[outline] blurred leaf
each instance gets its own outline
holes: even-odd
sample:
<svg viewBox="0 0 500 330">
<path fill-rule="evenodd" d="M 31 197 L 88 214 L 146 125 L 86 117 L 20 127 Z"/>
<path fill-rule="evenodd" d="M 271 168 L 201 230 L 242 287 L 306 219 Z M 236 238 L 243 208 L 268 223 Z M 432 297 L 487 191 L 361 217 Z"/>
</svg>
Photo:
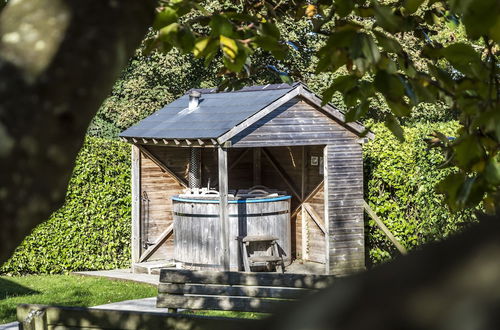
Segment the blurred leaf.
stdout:
<svg viewBox="0 0 500 330">
<path fill-rule="evenodd" d="M 364 33 L 358 34 L 358 36 L 361 42 L 361 49 L 362 53 L 366 59 L 370 61 L 373 65 L 379 61 L 380 57 L 380 53 L 378 48 L 372 37 Z"/>
<path fill-rule="evenodd" d="M 404 142 L 405 141 L 404 132 L 399 122 L 396 117 L 395 118 L 392 114 L 388 114 L 386 117 L 385 124 L 388 129 L 393 133 L 400 142 Z"/>
<path fill-rule="evenodd" d="M 344 17 L 350 14 L 354 8 L 354 1 L 350 0 L 336 0 L 335 2 L 335 6 L 336 12 L 340 17 Z"/>
<path fill-rule="evenodd" d="M 281 38 L 280 32 L 275 24 L 267 22 L 261 24 L 261 29 L 263 34 L 267 36 L 269 36 L 278 40 Z"/>
<path fill-rule="evenodd" d="M 153 23 L 153 28 L 156 30 L 162 29 L 161 28 L 176 22 L 178 20 L 178 16 L 176 10 L 170 7 L 164 7 L 163 10 L 156 14 L 155 19 Z"/>
<path fill-rule="evenodd" d="M 394 101 L 400 101 L 404 95 L 405 90 L 400 78 L 396 75 L 390 74 L 383 70 L 379 70 L 376 74 L 374 81 L 374 85 L 376 89 L 380 92 L 388 99 Z"/>
<path fill-rule="evenodd" d="M 331 101 L 333 94 L 338 91 L 344 94 L 349 90 L 355 87 L 358 81 L 357 77 L 350 75 L 343 75 L 345 76 L 340 76 L 335 79 L 332 83 L 329 88 L 324 91 L 322 97 L 322 105 L 324 105 Z"/>
<path fill-rule="evenodd" d="M 500 2 L 497 0 L 476 0 L 466 8 L 468 9 L 463 11 L 462 21 L 466 28 L 467 35 L 472 39 L 477 39 L 490 33 L 491 28 L 497 25 L 497 20 L 499 19 L 500 11 Z"/>
<path fill-rule="evenodd" d="M 356 121 L 360 119 L 368 112 L 369 108 L 369 102 L 365 101 L 359 104 L 355 107 L 350 109 L 346 114 L 344 119 L 348 122 L 352 122 Z"/>
<path fill-rule="evenodd" d="M 405 0 L 404 3 L 404 7 L 405 9 L 407 14 L 411 14 L 415 13 L 425 0 Z"/>
<path fill-rule="evenodd" d="M 378 25 L 387 31 L 391 33 L 395 33 L 401 31 L 402 27 L 404 26 L 402 18 L 394 14 L 392 9 L 388 6 L 380 6 L 378 5 L 374 7 L 376 21 Z"/>
<path fill-rule="evenodd" d="M 470 44 L 462 43 L 455 43 L 441 50 L 441 52 L 446 59 L 458 70 L 466 75 L 483 79 L 488 77 L 488 71 L 484 67 L 481 60 L 480 56 L 473 48 Z"/>
<path fill-rule="evenodd" d="M 211 17 L 210 26 L 212 30 L 211 32 L 212 36 L 217 36 L 217 37 L 221 35 L 228 37 L 232 37 L 233 33 L 233 26 L 231 22 L 226 18 L 220 15 L 217 14 Z"/>
<path fill-rule="evenodd" d="M 225 55 L 229 57 L 232 60 L 234 60 L 238 54 L 238 46 L 235 40 L 224 36 L 225 35 L 220 35 L 220 42 L 221 48 Z"/>
<path fill-rule="evenodd" d="M 381 47 L 386 51 L 392 53 L 398 53 L 402 51 L 402 48 L 398 41 L 394 39 L 387 36 L 381 32 L 377 31 L 372 31 L 375 35 L 380 46 Z"/>
<path fill-rule="evenodd" d="M 492 158 L 488 161 L 488 163 L 485 169 L 485 176 L 489 183 L 489 184 L 496 185 L 500 185 L 500 163 L 498 159 Z"/>
</svg>

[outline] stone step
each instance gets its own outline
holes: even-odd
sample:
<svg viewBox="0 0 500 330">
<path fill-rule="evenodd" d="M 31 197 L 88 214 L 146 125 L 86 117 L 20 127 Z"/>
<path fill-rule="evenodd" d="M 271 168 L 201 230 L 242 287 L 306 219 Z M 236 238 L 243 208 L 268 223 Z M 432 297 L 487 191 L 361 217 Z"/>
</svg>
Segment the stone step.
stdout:
<svg viewBox="0 0 500 330">
<path fill-rule="evenodd" d="M 176 267 L 175 262 L 168 260 L 158 260 L 154 261 L 150 261 L 139 263 L 134 263 L 132 266 L 132 273 L 148 274 L 152 274 L 159 275 L 161 267 L 162 268 L 174 268 Z"/>
</svg>

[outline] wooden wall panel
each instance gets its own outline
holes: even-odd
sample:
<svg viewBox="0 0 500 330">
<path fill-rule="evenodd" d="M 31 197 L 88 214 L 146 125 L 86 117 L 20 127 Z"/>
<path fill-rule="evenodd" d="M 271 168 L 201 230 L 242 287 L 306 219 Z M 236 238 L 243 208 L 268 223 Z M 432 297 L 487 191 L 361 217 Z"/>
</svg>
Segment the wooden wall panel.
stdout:
<svg viewBox="0 0 500 330">
<path fill-rule="evenodd" d="M 356 135 L 345 128 L 333 119 L 321 112 L 316 108 L 303 100 L 299 97 L 296 97 L 279 107 L 275 110 L 235 136 L 231 140 L 233 147 L 278 146 L 324 145 L 348 140 Z"/>
<path fill-rule="evenodd" d="M 144 154 L 141 152 L 141 228 L 141 252 L 144 252 L 145 248 L 144 243 L 152 243 L 173 223 L 172 206 L 171 196 L 181 193 L 184 187 L 177 182 L 171 175 L 165 172 L 156 164 Z M 177 148 L 148 146 L 147 150 L 152 153 L 155 157 L 168 167 L 180 177 L 186 178 L 189 150 L 185 148 Z M 174 237 L 172 233 L 167 239 L 148 259 L 149 261 L 154 260 L 167 260 L 173 258 L 173 241 Z"/>
<path fill-rule="evenodd" d="M 307 256 L 307 260 L 322 263 L 326 263 L 326 239 L 325 234 L 320 227 L 304 209 L 304 219 L 306 227 L 305 231 L 307 235 L 306 242 Z M 317 219 L 320 225 L 325 229 L 324 212 L 324 189 L 322 188 L 317 191 L 307 203 L 320 217 Z"/>
<path fill-rule="evenodd" d="M 326 173 L 325 177 L 326 185 L 326 210 L 328 218 L 327 226 L 329 234 L 327 245 L 329 250 L 328 256 L 329 270 L 330 274 L 343 275 L 365 269 L 365 251 L 363 205 L 363 163 L 361 146 L 354 139 L 349 143 L 337 143 L 328 145 L 325 151 Z"/>
</svg>

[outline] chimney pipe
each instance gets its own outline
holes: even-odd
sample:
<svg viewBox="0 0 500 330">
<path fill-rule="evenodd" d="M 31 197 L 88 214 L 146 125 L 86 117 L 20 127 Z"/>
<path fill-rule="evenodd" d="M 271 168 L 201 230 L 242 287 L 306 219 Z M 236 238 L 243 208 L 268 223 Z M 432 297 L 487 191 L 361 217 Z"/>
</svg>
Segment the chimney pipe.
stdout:
<svg viewBox="0 0 500 330">
<path fill-rule="evenodd" d="M 199 100 L 201 96 L 201 93 L 193 90 L 193 91 L 190 92 L 189 97 L 189 107 L 188 105 L 189 110 L 193 110 L 199 107 Z"/>
<path fill-rule="evenodd" d="M 190 156 L 188 172 L 188 178 L 189 188 L 193 189 L 197 188 L 201 188 L 201 148 L 196 148 L 190 147 Z"/>
</svg>

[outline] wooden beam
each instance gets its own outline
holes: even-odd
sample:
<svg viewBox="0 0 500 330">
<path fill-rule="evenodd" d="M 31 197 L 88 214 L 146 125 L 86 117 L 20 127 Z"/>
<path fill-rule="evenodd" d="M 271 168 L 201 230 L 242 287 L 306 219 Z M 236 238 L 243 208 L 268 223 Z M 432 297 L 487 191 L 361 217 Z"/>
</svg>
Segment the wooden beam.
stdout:
<svg viewBox="0 0 500 330">
<path fill-rule="evenodd" d="M 132 201 L 132 213 L 131 236 L 131 251 L 132 263 L 135 263 L 139 261 L 140 253 L 141 249 L 140 232 L 141 223 L 140 225 L 141 213 L 141 186 L 140 167 L 141 169 L 140 151 L 139 147 L 135 145 L 132 145 L 131 162 L 131 179 Z"/>
<path fill-rule="evenodd" d="M 321 217 L 312 207 L 309 203 L 303 203 L 302 205 L 307 212 L 311 218 L 325 235 L 327 232 L 325 228 L 321 222 Z"/>
<path fill-rule="evenodd" d="M 203 146 L 205 144 L 201 139 L 197 139 L 198 144 L 201 146 Z"/>
<path fill-rule="evenodd" d="M 182 269 L 173 269 L 165 268 L 160 270 L 160 274 L 159 283 L 175 283 L 182 284 L 186 283 L 199 284 L 210 284 L 236 286 L 257 286 L 280 287 L 288 287 L 310 289 L 323 289 L 335 282 L 336 278 L 329 276 L 314 274 L 305 274 L 265 272 L 231 272 L 209 271 L 201 271 Z"/>
<path fill-rule="evenodd" d="M 232 163 L 230 167 L 229 166 L 229 171 L 231 171 L 245 156 L 249 151 L 249 149 L 244 149 Z"/>
<path fill-rule="evenodd" d="M 220 253 L 223 270 L 228 271 L 229 269 L 229 231 L 228 200 L 228 172 L 227 149 L 220 147 L 218 149 L 218 168 L 219 190 L 219 206 L 220 236 L 221 248 Z"/>
<path fill-rule="evenodd" d="M 261 148 L 253 148 L 253 184 L 254 186 L 263 184 L 261 179 L 262 175 L 261 156 Z"/>
<path fill-rule="evenodd" d="M 324 187 L 324 222 L 326 231 L 325 240 L 325 274 L 330 274 L 330 234 L 331 236 L 330 229 L 330 219 L 329 198 L 328 196 L 329 192 L 328 177 L 329 173 L 328 166 L 329 162 L 328 161 L 328 148 L 326 145 L 323 149 L 323 160 L 324 158 L 323 164 L 324 168 L 323 179 L 322 183 L 319 185 Z"/>
<path fill-rule="evenodd" d="M 291 181 L 287 175 L 285 174 L 283 170 L 277 162 L 275 161 L 273 156 L 268 152 L 266 148 L 262 148 L 262 151 L 273 167 L 284 181 L 287 185 L 293 194 L 302 202 L 301 197 L 291 182 Z"/>
<path fill-rule="evenodd" d="M 162 139 L 162 140 L 165 145 L 169 144 L 168 140 L 164 139 Z"/>
<path fill-rule="evenodd" d="M 399 242 L 385 225 L 382 221 L 371 208 L 366 201 L 363 201 L 363 206 L 368 215 L 373 219 L 378 226 L 387 237 L 396 247 L 400 253 L 404 255 L 408 253 L 407 252 L 406 248 L 399 243 Z"/>
<path fill-rule="evenodd" d="M 215 329 L 219 330 L 252 329 L 261 325 L 260 321 L 255 319 L 226 318 L 214 317 L 201 317 L 198 315 L 178 313 L 172 314 L 171 313 L 159 312 L 116 310 L 82 307 L 61 307 L 41 305 L 18 304 L 17 309 L 17 313 L 18 321 L 23 322 L 25 318 L 32 314 L 42 315 L 37 311 L 45 311 L 47 321 L 46 325 L 29 329 L 140 329 Z"/>
<path fill-rule="evenodd" d="M 162 233 L 148 249 L 143 253 L 139 259 L 139 262 L 142 262 L 152 255 L 163 243 L 173 231 L 174 225 L 172 221 L 172 224 L 164 231 Z"/>
<path fill-rule="evenodd" d="M 304 207 L 301 203 L 298 208 L 299 211 L 300 209 L 301 223 L 301 229 L 302 239 L 301 252 L 302 256 L 301 256 L 303 260 L 307 260 L 309 258 L 307 249 L 309 241 L 309 238 L 307 234 L 307 225 L 305 219 L 306 212 Z"/>
<path fill-rule="evenodd" d="M 165 172 L 166 172 L 173 178 L 181 185 L 186 188 L 188 187 L 187 181 L 184 179 L 180 177 L 168 167 L 154 155 L 148 150 L 145 146 L 137 145 L 141 152 L 143 153 Z"/>
</svg>

